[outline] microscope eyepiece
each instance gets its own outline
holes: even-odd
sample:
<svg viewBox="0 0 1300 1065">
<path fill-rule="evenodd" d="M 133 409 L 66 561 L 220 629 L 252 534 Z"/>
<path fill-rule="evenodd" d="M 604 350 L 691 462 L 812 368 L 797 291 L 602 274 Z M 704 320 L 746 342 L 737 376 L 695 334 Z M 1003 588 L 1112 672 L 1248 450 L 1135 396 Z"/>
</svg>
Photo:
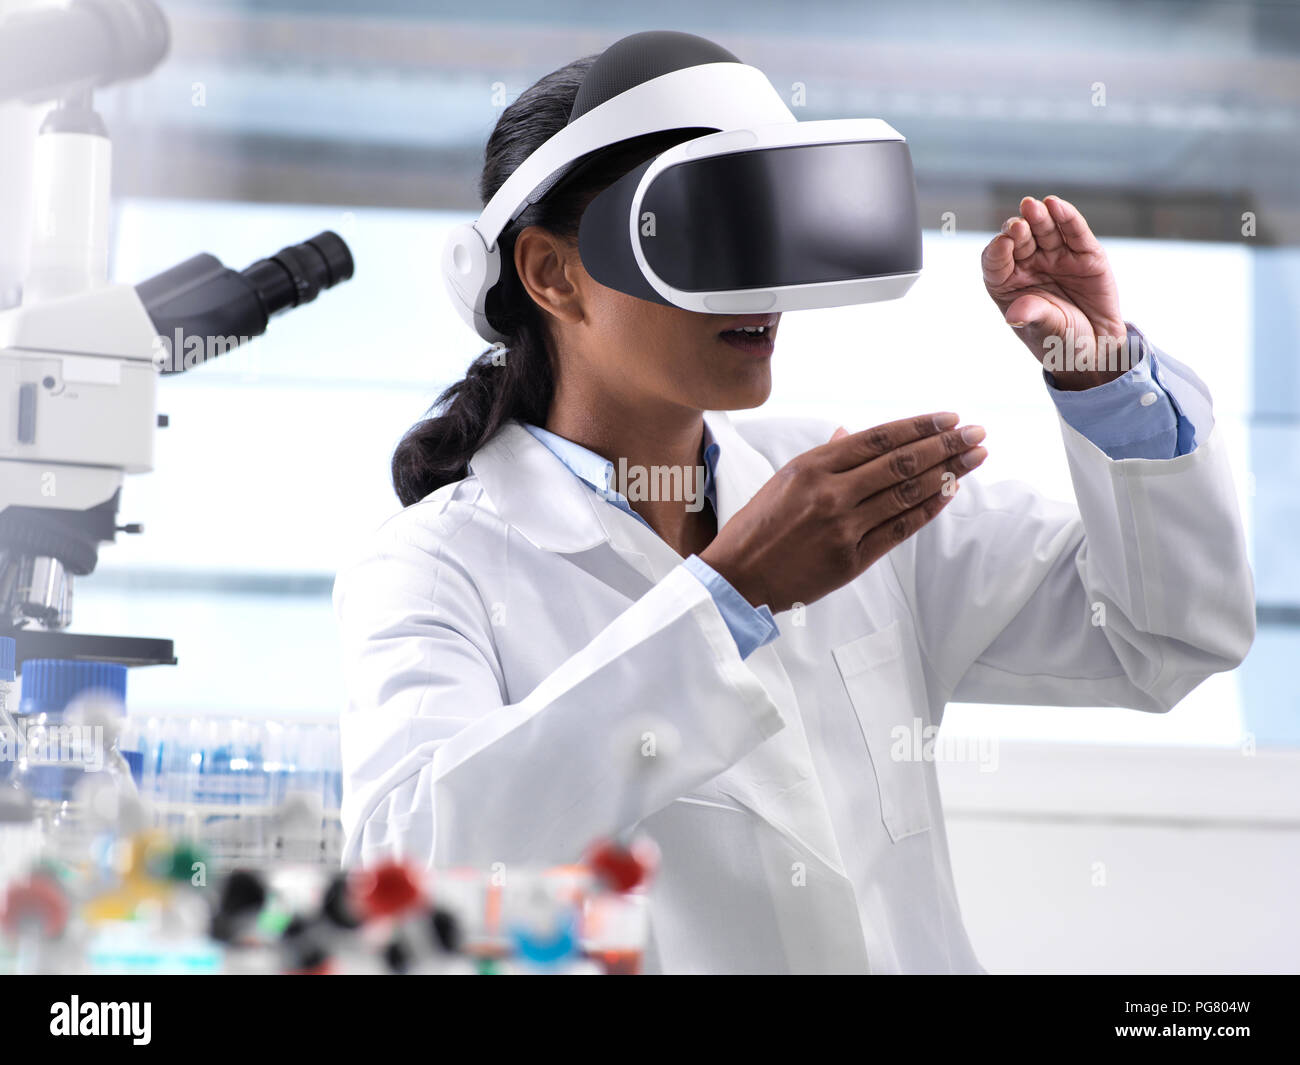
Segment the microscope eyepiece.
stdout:
<svg viewBox="0 0 1300 1065">
<path fill-rule="evenodd" d="M 283 248 L 275 255 L 255 263 L 243 270 L 242 274 L 256 289 L 268 316 L 272 316 L 288 308 L 311 302 L 320 292 L 352 277 L 353 261 L 347 245 L 333 231 L 326 231 L 309 240 Z"/>
<path fill-rule="evenodd" d="M 313 301 L 319 293 L 353 277 L 354 263 L 348 246 L 337 234 L 327 230 L 306 241 L 286 247 L 238 272 L 225 267 L 211 254 L 199 254 L 137 285 L 136 290 L 159 336 L 160 346 L 155 360 L 163 374 L 180 373 L 264 333 L 271 316 Z"/>
</svg>

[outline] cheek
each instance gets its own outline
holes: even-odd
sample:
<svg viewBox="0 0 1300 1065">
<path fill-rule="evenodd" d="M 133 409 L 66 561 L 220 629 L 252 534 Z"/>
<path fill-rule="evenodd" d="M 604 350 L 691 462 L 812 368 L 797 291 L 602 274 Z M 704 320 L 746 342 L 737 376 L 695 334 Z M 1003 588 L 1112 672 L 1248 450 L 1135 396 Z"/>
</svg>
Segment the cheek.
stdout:
<svg viewBox="0 0 1300 1065">
<path fill-rule="evenodd" d="M 689 346 L 699 342 L 684 320 L 686 312 L 605 289 L 596 311 L 600 324 L 599 337 L 609 354 L 617 359 L 620 366 L 626 369 L 629 364 L 623 353 L 635 355 L 631 365 L 653 371 L 655 367 L 665 370 L 674 369 L 678 360 L 687 361 Z"/>
<path fill-rule="evenodd" d="M 659 333 L 651 310 L 655 305 L 606 288 L 601 288 L 597 299 L 590 303 L 591 320 L 596 326 L 596 335 L 600 342 L 611 355 L 621 352 L 634 351 L 656 344 Z"/>
<path fill-rule="evenodd" d="M 678 309 L 631 297 L 624 297 L 623 312 L 633 344 L 648 345 L 663 349 L 680 344 L 684 333 L 682 320 L 683 313 Z"/>
<path fill-rule="evenodd" d="M 762 405 L 771 390 L 770 362 L 733 355 L 717 343 L 713 317 L 645 301 L 602 287 L 593 308 L 592 322 L 599 322 L 594 355 L 611 380 L 665 396 L 706 409 L 739 409 Z"/>
</svg>

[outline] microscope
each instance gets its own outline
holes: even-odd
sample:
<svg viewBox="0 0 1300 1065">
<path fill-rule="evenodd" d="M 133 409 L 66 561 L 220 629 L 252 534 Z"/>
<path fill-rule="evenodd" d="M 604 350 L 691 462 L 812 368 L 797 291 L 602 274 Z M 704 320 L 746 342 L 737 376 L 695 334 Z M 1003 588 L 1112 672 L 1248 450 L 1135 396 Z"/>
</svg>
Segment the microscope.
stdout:
<svg viewBox="0 0 1300 1065">
<path fill-rule="evenodd" d="M 35 657 L 109 661 L 131 666 L 176 663 L 171 639 L 71 633 L 73 582 L 94 572 L 100 546 L 142 528 L 117 521 L 124 477 L 153 469 L 155 432 L 167 422 L 158 412 L 158 377 L 189 371 L 264 332 L 271 318 L 352 277 L 353 260 L 345 242 L 328 230 L 236 272 L 209 254 L 198 254 L 138 284 L 108 283 L 110 140 L 91 100 L 95 89 L 149 73 L 168 54 L 170 42 L 167 20 L 152 0 L 74 0 L 60 7 L 26 7 L 0 19 L 0 102 L 49 107 L 33 146 L 32 227 L 29 260 L 18 304 L 0 311 L 0 635 L 16 639 L 18 664 Z"/>
</svg>

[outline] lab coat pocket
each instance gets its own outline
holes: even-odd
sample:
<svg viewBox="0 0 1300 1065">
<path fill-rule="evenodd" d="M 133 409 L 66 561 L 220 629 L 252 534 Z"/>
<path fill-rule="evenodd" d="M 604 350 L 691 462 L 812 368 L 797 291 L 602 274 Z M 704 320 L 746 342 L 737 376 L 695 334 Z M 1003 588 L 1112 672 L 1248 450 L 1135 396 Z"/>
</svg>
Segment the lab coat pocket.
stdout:
<svg viewBox="0 0 1300 1065">
<path fill-rule="evenodd" d="M 907 748 L 908 757 L 895 757 L 895 731 L 904 728 L 911 737 L 915 717 L 899 620 L 885 628 L 833 649 L 833 654 L 866 744 L 877 783 L 882 820 L 894 843 L 931 827 L 925 763 Z"/>
</svg>

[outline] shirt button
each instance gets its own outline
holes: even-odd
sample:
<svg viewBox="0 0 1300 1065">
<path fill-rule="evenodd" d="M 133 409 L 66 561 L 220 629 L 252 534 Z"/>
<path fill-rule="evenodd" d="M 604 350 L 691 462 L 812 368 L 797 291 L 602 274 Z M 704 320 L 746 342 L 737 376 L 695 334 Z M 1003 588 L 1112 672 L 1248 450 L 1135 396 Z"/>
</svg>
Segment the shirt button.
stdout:
<svg viewBox="0 0 1300 1065">
<path fill-rule="evenodd" d="M 1141 396 L 1140 401 L 1141 405 L 1145 407 L 1153 404 L 1157 401 L 1158 397 L 1155 392 L 1147 392 Z"/>
</svg>

